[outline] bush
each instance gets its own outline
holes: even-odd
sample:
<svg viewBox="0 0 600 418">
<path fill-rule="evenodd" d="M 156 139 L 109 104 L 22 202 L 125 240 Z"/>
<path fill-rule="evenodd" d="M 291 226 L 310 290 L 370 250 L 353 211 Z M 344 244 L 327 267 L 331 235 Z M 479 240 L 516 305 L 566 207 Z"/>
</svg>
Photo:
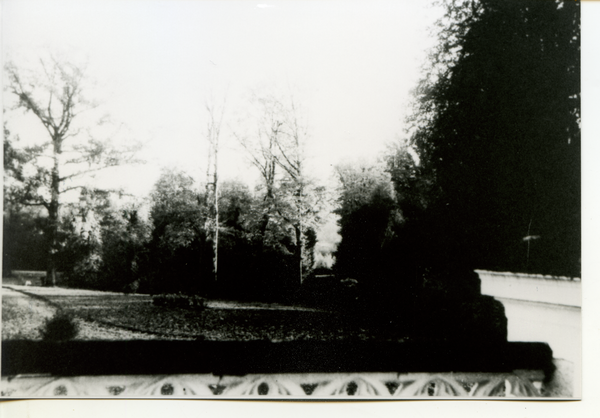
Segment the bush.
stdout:
<svg viewBox="0 0 600 418">
<path fill-rule="evenodd" d="M 47 319 L 43 327 L 40 331 L 43 339 L 49 341 L 62 341 L 74 339 L 77 335 L 79 331 L 79 328 L 72 315 L 64 311 L 60 310 L 51 319 Z"/>
<path fill-rule="evenodd" d="M 158 306 L 172 308 L 182 308 L 191 309 L 199 311 L 204 310 L 206 306 L 206 302 L 204 298 L 196 295 L 187 295 L 179 293 L 180 294 L 165 294 L 157 295 L 153 297 L 153 305 Z"/>
</svg>

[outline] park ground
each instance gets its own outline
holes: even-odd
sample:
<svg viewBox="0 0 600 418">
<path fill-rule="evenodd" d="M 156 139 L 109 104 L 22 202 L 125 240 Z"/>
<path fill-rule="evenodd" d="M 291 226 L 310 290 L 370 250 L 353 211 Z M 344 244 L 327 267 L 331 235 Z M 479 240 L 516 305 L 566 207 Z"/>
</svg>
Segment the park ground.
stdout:
<svg viewBox="0 0 600 418">
<path fill-rule="evenodd" d="M 344 313 L 332 312 L 306 307 L 275 304 L 218 300 L 208 300 L 203 310 L 175 307 L 156 306 L 151 295 L 129 294 L 57 287 L 45 287 L 26 284 L 27 280 L 14 281 L 4 280 L 2 290 L 2 339 L 42 339 L 44 330 L 49 322 L 60 313 L 66 313 L 76 325 L 77 331 L 74 339 L 93 340 L 122 340 L 145 339 L 235 341 L 265 340 L 274 342 L 283 341 L 310 340 L 328 341 L 352 339 L 361 340 L 374 338 Z"/>
</svg>

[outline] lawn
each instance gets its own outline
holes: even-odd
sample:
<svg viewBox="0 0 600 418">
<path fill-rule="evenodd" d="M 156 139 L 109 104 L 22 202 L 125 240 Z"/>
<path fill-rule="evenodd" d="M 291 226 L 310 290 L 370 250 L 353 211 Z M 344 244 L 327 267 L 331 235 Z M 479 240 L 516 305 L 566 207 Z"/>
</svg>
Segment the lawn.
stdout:
<svg viewBox="0 0 600 418">
<path fill-rule="evenodd" d="M 296 307 L 261 304 L 244 304 L 222 301 L 210 301 L 206 309 L 199 311 L 182 308 L 170 308 L 152 305 L 152 297 L 145 295 L 130 295 L 115 293 L 70 289 L 14 286 L 13 288 L 31 295 L 38 302 L 45 301 L 50 306 L 64 310 L 89 323 L 95 323 L 105 327 L 109 326 L 166 339 L 201 339 L 217 341 L 239 341 L 262 340 L 275 341 L 314 340 L 325 341 L 374 339 L 375 335 L 370 335 L 347 316 L 343 314 L 304 309 Z"/>
<path fill-rule="evenodd" d="M 18 293 L 3 289 L 2 296 L 2 339 L 40 339 L 41 335 L 40 331 L 46 321 L 56 314 L 56 308 L 40 300 L 25 297 Z"/>
</svg>

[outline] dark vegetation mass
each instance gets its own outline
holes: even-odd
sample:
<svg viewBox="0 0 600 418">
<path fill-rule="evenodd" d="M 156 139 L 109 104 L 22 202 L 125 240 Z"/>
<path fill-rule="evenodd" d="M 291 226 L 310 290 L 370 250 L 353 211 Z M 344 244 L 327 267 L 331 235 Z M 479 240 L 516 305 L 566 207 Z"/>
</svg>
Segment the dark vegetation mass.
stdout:
<svg viewBox="0 0 600 418">
<path fill-rule="evenodd" d="M 420 254 L 443 251 L 451 258 L 477 268 L 573 276 L 580 276 L 581 192 L 580 3 L 576 1 L 482 1 L 447 2 L 446 15 L 451 24 L 441 31 L 441 41 L 435 51 L 429 70 L 432 74 L 417 86 L 412 141 L 418 150 L 424 174 L 433 180 L 435 196 L 423 217 L 425 248 Z"/>
<path fill-rule="evenodd" d="M 64 283 L 74 287 L 156 294 L 185 294 L 216 298 L 294 303 L 319 307 L 356 318 L 367 315 L 383 329 L 403 323 L 403 332 L 418 333 L 407 328 L 406 319 L 418 316 L 431 330 L 469 333 L 452 323 L 479 329 L 502 329 L 501 313 L 495 301 L 480 297 L 476 269 L 581 276 L 580 66 L 580 5 L 575 1 L 444 0 L 445 15 L 437 27 L 438 43 L 424 69 L 424 77 L 414 91 L 414 104 L 405 141 L 392 145 L 377 164 L 338 165 L 339 191 L 335 206 L 341 238 L 333 266 L 315 266 L 316 234 L 328 193 L 305 174 L 301 149 L 302 132 L 294 105 L 271 98 L 254 98 L 261 114 L 256 137 L 235 133 L 261 177 L 259 188 L 252 190 L 240 182 L 221 182 L 218 189 L 200 189 L 184 171 L 165 170 L 150 195 L 149 216 L 143 216 L 140 205 L 114 206 L 111 192 L 82 188 L 78 203 L 61 205 L 60 219 L 55 212 L 58 200 L 45 201 L 37 189 L 54 190 L 58 167 L 27 177 L 22 168 L 40 150 L 18 149 L 6 125 L 4 131 L 5 199 L 3 273 L 8 274 L 11 269 L 38 269 L 64 272 Z M 139 305 L 130 309 L 145 311 L 135 316 L 122 315 L 121 321 L 144 318 L 161 328 L 157 306 Z M 13 91 L 19 93 L 20 106 L 44 121 L 45 112 L 28 101 L 11 68 Z M 201 323 L 210 328 L 229 313 L 182 311 L 177 315 L 205 315 L 185 326 Z M 89 159 L 109 166 L 117 164 L 117 153 L 104 161 L 96 154 L 107 148 L 89 147 Z M 218 235 L 218 276 L 215 266 L 215 240 Z M 249 324 L 262 324 L 260 313 L 255 313 Z M 55 149 L 66 137 L 53 137 Z"/>
<path fill-rule="evenodd" d="M 439 306 L 439 300 L 463 301 L 479 297 L 479 280 L 473 269 L 483 269 L 581 277 L 580 61 L 580 15 L 578 2 L 467 0 L 443 2 L 446 12 L 438 28 L 439 44 L 432 52 L 430 61 L 424 68 L 426 75 L 416 88 L 413 112 L 409 120 L 407 144 L 391 146 L 380 165 L 347 166 L 337 167 L 342 189 L 337 210 L 342 238 L 337 250 L 335 269 L 338 276 L 355 278 L 362 286 L 361 295 L 381 312 L 388 308 L 384 316 L 405 314 L 422 305 Z"/>
</svg>

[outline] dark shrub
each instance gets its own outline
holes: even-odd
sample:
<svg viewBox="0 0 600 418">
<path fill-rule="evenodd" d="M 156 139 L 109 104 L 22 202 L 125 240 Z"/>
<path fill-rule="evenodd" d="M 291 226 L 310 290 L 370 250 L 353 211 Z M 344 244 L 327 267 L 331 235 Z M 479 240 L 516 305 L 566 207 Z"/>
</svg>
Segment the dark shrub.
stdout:
<svg viewBox="0 0 600 418">
<path fill-rule="evenodd" d="M 41 331 L 42 339 L 50 341 L 62 341 L 74 339 L 77 335 L 79 331 L 79 328 L 72 315 L 64 311 L 60 310 L 51 318 L 47 319 Z"/>
<path fill-rule="evenodd" d="M 490 296 L 482 295 L 469 302 L 463 302 L 460 307 L 460 311 L 457 322 L 462 325 L 459 329 L 459 333 L 464 335 L 469 339 L 477 339 L 484 335 L 487 341 L 498 341 L 503 342 L 507 340 L 507 320 L 505 312 L 504 305 L 499 301 Z"/>
<path fill-rule="evenodd" d="M 340 280 L 333 275 L 315 275 L 313 274 L 304 281 L 299 293 L 299 302 L 302 304 L 315 307 L 321 309 L 339 312 L 343 312 L 346 314 L 359 314 L 358 310 L 359 306 L 359 297 L 360 293 L 358 283 L 355 279 L 349 279 Z"/>
<path fill-rule="evenodd" d="M 204 310 L 206 306 L 206 302 L 204 298 L 196 295 L 187 295 L 179 293 L 180 294 L 165 294 L 157 295 L 153 297 L 153 303 L 155 306 L 159 306 L 171 308 L 182 308 L 191 309 L 195 310 L 200 311 Z"/>
</svg>

